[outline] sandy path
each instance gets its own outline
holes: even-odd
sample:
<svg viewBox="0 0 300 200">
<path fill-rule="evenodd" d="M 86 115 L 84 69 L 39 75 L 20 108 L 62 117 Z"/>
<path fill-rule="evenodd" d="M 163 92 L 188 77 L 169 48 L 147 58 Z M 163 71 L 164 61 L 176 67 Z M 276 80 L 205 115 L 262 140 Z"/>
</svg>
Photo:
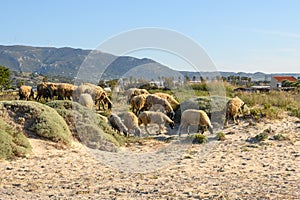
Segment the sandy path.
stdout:
<svg viewBox="0 0 300 200">
<path fill-rule="evenodd" d="M 119 153 L 110 155 L 111 162 L 124 161 L 115 167 L 106 166 L 107 161 L 99 159 L 99 155 L 92 154 L 79 144 L 75 142 L 72 148 L 65 150 L 59 150 L 52 145 L 44 141 L 31 140 L 35 150 L 34 154 L 28 158 L 0 162 L 0 199 L 300 199 L 300 126 L 296 118 L 288 117 L 287 121 L 263 122 L 254 125 L 244 122 L 237 126 L 231 126 L 224 131 L 227 139 L 222 142 L 213 140 L 206 145 L 192 145 L 184 146 L 182 153 L 176 154 L 177 147 L 169 151 L 165 151 L 169 160 L 161 153 L 156 152 L 169 146 L 163 142 L 148 140 L 125 148 Z M 281 141 L 267 140 L 262 143 L 251 143 L 246 140 L 256 135 L 269 127 L 276 133 L 283 133 L 289 135 L 289 140 Z M 153 168 L 133 170 L 127 162 L 132 162 L 132 152 L 144 155 L 149 153 L 153 162 L 157 160 L 158 166 L 154 167 L 152 162 L 147 163 Z M 160 166 L 159 162 L 164 159 L 168 161 Z M 137 166 L 145 168 L 145 163 Z"/>
</svg>

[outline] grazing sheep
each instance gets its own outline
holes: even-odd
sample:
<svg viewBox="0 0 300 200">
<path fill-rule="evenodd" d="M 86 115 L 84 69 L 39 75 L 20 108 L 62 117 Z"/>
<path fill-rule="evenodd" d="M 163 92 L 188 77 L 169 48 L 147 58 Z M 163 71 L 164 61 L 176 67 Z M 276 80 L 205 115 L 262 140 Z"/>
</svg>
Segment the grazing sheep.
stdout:
<svg viewBox="0 0 300 200">
<path fill-rule="evenodd" d="M 210 133 L 213 134 L 213 129 L 209 118 L 207 114 L 202 110 L 190 109 L 188 109 L 184 111 L 181 116 L 181 121 L 179 129 L 179 136 L 180 136 L 183 129 L 183 128 L 187 129 L 188 135 L 189 133 L 189 126 L 192 125 L 197 125 L 198 127 L 197 133 L 200 129 L 202 129 L 201 131 L 202 135 L 204 132 L 204 128 L 202 127 L 208 127 Z"/>
<path fill-rule="evenodd" d="M 51 98 L 51 93 L 47 85 L 48 84 L 44 82 L 42 83 L 37 85 L 37 95 L 35 99 L 37 100 L 35 101 L 39 101 L 42 96 L 45 100 L 48 100 L 48 98 Z"/>
<path fill-rule="evenodd" d="M 180 105 L 178 101 L 172 96 L 168 94 L 160 92 L 156 93 L 153 93 L 156 95 L 162 98 L 167 100 L 170 104 L 172 106 L 173 110 L 175 109 Z"/>
<path fill-rule="evenodd" d="M 244 108 L 245 104 L 239 97 L 235 96 L 235 97 L 229 100 L 226 105 L 226 117 L 224 125 L 225 128 L 228 127 L 228 122 L 231 117 L 237 126 L 239 123 L 238 118 L 237 120 L 238 114 L 240 111 L 241 113 Z"/>
<path fill-rule="evenodd" d="M 149 110 L 149 111 L 153 111 L 160 112 L 164 113 L 165 110 L 163 106 L 159 104 L 155 104 L 153 105 L 152 105 L 150 109 Z"/>
<path fill-rule="evenodd" d="M 135 97 L 131 98 L 130 102 L 132 111 L 133 112 L 137 115 L 140 113 L 145 104 L 146 100 L 147 94 L 140 94 L 142 95 L 133 96 Z"/>
<path fill-rule="evenodd" d="M 121 119 L 118 115 L 114 114 L 111 114 L 108 119 L 108 121 L 112 128 L 118 132 L 118 133 L 122 133 L 121 132 L 125 135 L 123 136 L 128 136 L 129 134 L 128 135 L 128 130 L 121 120 Z"/>
<path fill-rule="evenodd" d="M 174 127 L 174 122 L 166 115 L 164 113 L 151 111 L 145 111 L 141 113 L 140 113 L 138 117 L 138 125 L 144 124 L 145 125 L 145 129 L 149 135 L 149 132 L 147 128 L 147 124 L 158 124 L 159 126 L 159 133 L 160 133 L 165 130 L 165 128 L 164 124 L 167 123 L 168 123 L 171 129 L 175 128 Z"/>
<path fill-rule="evenodd" d="M 127 90 L 128 103 L 130 103 L 132 97 L 133 98 L 135 96 L 142 94 L 149 94 L 149 92 L 145 89 L 133 88 L 131 88 Z"/>
<path fill-rule="evenodd" d="M 20 85 L 19 92 L 19 99 L 22 100 L 29 100 L 31 97 L 34 98 L 34 94 L 33 90 L 31 86 L 22 85 L 21 87 Z"/>
<path fill-rule="evenodd" d="M 108 109 L 111 109 L 113 104 L 112 103 L 104 90 L 99 86 L 89 83 L 84 83 L 77 87 L 78 88 L 74 91 L 73 98 L 76 101 L 78 101 L 81 94 L 86 93 L 91 95 L 95 102 L 95 105 L 99 104 L 99 109 L 100 111 L 100 106 L 101 104 L 104 110 L 105 110 L 104 104 L 106 104 L 108 105 Z"/>
<path fill-rule="evenodd" d="M 47 82 L 46 84 L 50 94 L 50 99 L 53 99 L 54 96 L 58 96 L 57 90 L 57 86 L 60 84 L 58 83 Z"/>
<path fill-rule="evenodd" d="M 124 114 L 123 119 L 124 120 L 124 124 L 128 129 L 128 131 L 132 130 L 133 131 L 135 136 L 139 136 L 140 138 L 141 134 L 141 131 L 138 124 L 138 119 L 136 115 L 132 112 L 128 112 Z"/>
<path fill-rule="evenodd" d="M 173 110 L 171 105 L 170 104 L 167 100 L 157 96 L 154 94 L 150 94 L 152 95 L 148 95 L 146 98 L 145 104 L 143 109 L 146 110 L 150 110 L 150 109 L 153 105 L 158 104 L 162 106 L 163 106 L 164 109 L 168 116 L 169 117 L 173 120 L 175 116 L 175 114 Z"/>
<path fill-rule="evenodd" d="M 90 94 L 89 94 L 83 93 L 85 94 L 81 94 L 79 99 L 78 103 L 90 109 L 93 109 L 94 105 L 94 102 Z"/>
<path fill-rule="evenodd" d="M 75 89 L 76 89 L 76 86 L 72 84 L 64 83 L 59 83 L 57 86 L 57 91 L 58 99 L 62 100 L 67 99 L 71 100 L 71 98 Z"/>
</svg>

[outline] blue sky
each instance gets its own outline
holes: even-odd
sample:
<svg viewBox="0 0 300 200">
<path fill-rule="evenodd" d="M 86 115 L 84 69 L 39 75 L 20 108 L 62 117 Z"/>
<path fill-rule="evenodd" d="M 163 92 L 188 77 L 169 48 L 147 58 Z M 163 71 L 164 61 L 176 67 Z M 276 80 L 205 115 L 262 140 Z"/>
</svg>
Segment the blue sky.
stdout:
<svg viewBox="0 0 300 200">
<path fill-rule="evenodd" d="M 1 25 L 0 38 L 0 45 L 29 45 L 34 46 L 71 47 L 87 49 L 93 49 L 106 40 L 125 31 L 146 27 L 156 27 L 176 31 L 190 38 L 203 47 L 215 64 L 217 69 L 222 71 L 269 72 L 299 72 L 300 60 L 300 1 L 296 0 L 253 0 L 249 1 L 239 0 L 200 0 L 190 1 L 156 0 L 146 1 L 142 0 L 120 1 L 113 0 L 109 1 L 76 0 L 72 1 L 64 0 L 39 1 L 29 0 L 25 1 L 3 0 L 1 4 L 0 21 Z M 149 57 L 178 70 L 190 69 L 184 61 L 164 53 L 145 51 L 141 51 L 130 54 L 139 57 Z"/>
</svg>

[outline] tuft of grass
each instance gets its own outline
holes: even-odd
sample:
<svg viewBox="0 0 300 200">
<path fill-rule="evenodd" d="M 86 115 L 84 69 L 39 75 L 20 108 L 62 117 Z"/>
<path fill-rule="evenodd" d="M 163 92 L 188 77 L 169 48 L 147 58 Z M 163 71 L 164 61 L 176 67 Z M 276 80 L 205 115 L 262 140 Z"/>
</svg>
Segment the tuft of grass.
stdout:
<svg viewBox="0 0 300 200">
<path fill-rule="evenodd" d="M 282 134 L 277 134 L 273 136 L 273 139 L 279 141 L 283 141 L 288 140 L 290 139 Z"/>
<path fill-rule="evenodd" d="M 255 140 L 259 142 L 266 140 L 268 137 L 268 136 L 264 131 L 263 133 L 261 133 L 257 135 L 253 138 L 257 139 Z"/>
<path fill-rule="evenodd" d="M 216 139 L 220 141 L 222 141 L 226 140 L 226 137 L 224 132 L 218 132 L 216 136 Z"/>
<path fill-rule="evenodd" d="M 206 135 L 205 135 L 198 133 L 199 134 L 195 134 L 193 137 L 193 139 L 192 143 L 195 144 L 202 144 L 207 143 L 208 140 Z"/>
</svg>

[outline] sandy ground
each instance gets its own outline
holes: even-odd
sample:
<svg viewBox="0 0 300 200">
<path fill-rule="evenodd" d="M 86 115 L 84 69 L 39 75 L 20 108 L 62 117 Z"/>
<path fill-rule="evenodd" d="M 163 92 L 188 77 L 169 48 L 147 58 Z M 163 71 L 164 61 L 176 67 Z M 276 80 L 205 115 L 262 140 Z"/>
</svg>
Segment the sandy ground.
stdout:
<svg viewBox="0 0 300 200">
<path fill-rule="evenodd" d="M 204 145 L 184 143 L 173 140 L 167 143 L 162 141 L 146 139 L 140 142 L 127 145 L 118 153 L 107 153 L 91 151 L 75 141 L 71 149 L 57 149 L 53 143 L 32 139 L 30 140 L 35 152 L 27 158 L 0 162 L 0 199 L 148 199 L 300 199 L 300 124 L 298 118 L 288 117 L 281 121 L 250 123 L 245 121 L 236 127 L 232 125 L 223 131 L 226 135 L 226 141 L 218 141 L 206 131 L 210 141 Z M 259 143 L 251 143 L 251 138 L 268 128 L 272 130 L 269 139 Z M 270 140 L 274 134 L 282 134 L 286 136 L 286 141 Z"/>
</svg>

